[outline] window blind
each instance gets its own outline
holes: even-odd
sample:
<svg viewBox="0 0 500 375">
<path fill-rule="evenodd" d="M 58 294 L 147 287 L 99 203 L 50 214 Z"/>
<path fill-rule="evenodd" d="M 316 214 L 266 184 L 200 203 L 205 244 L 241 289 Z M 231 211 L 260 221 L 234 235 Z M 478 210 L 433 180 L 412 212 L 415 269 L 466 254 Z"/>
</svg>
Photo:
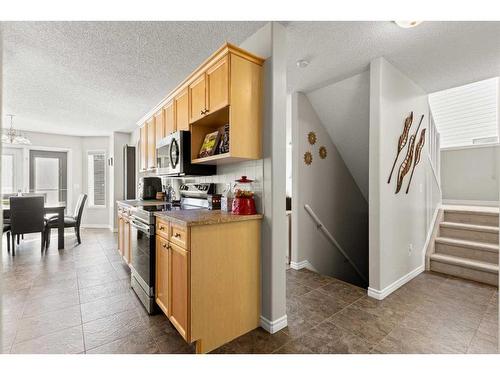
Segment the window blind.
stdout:
<svg viewBox="0 0 500 375">
<path fill-rule="evenodd" d="M 441 148 L 455 147 L 498 142 L 498 128 L 497 124 L 498 110 L 498 77 L 430 94 L 429 102 L 436 126 L 440 134 Z"/>
<path fill-rule="evenodd" d="M 104 152 L 90 151 L 88 153 L 88 193 L 89 205 L 94 206 L 106 206 L 106 181 L 105 177 L 106 171 L 106 166 L 105 161 L 106 157 Z"/>
</svg>

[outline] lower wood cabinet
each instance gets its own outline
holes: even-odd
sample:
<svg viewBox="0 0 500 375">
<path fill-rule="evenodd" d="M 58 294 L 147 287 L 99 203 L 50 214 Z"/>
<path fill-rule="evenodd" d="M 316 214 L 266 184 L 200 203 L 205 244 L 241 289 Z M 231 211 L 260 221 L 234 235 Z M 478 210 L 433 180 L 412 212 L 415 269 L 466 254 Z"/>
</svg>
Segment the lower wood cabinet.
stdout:
<svg viewBox="0 0 500 375">
<path fill-rule="evenodd" d="M 171 276 L 171 292 L 170 319 L 172 323 L 183 337 L 188 341 L 190 337 L 189 326 L 189 312 L 190 308 L 189 289 L 189 252 L 170 242 L 170 248 L 171 266 L 170 270 Z"/>
<path fill-rule="evenodd" d="M 118 213 L 118 251 L 127 264 L 130 264 L 131 258 L 131 228 L 129 216 L 128 210 L 119 208 Z"/>
<path fill-rule="evenodd" d="M 123 255 L 123 229 L 124 223 L 122 214 L 119 211 L 118 216 L 118 252 L 119 252 L 122 257 Z"/>
<path fill-rule="evenodd" d="M 258 327 L 260 323 L 260 219 L 217 224 L 184 226 L 177 223 L 156 219 L 156 262 L 155 299 L 158 305 L 185 340 L 189 343 L 196 342 L 196 353 L 208 352 Z"/>
<path fill-rule="evenodd" d="M 131 263 L 131 227 L 130 223 L 129 218 L 128 216 L 124 216 L 123 219 L 123 241 L 122 239 L 123 247 L 122 256 L 126 263 L 129 264 Z"/>
<path fill-rule="evenodd" d="M 170 316 L 170 290 L 169 292 L 170 284 L 170 247 L 168 241 L 164 239 L 160 236 L 156 236 L 156 277 L 155 284 L 156 302 L 158 305 L 167 316 Z"/>
</svg>

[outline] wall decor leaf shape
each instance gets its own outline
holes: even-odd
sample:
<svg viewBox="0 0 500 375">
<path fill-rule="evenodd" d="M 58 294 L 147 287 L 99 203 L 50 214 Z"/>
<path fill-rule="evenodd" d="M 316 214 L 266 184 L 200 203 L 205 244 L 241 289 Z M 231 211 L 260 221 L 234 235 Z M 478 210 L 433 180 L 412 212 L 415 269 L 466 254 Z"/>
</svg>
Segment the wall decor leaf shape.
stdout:
<svg viewBox="0 0 500 375">
<path fill-rule="evenodd" d="M 387 183 L 390 183 L 395 166 L 401 151 L 407 143 L 409 131 L 413 121 L 413 111 L 412 111 L 409 116 L 405 119 L 403 131 L 398 140 L 397 154 L 394 161 Z"/>
<path fill-rule="evenodd" d="M 410 137 L 408 149 L 405 158 L 401 164 L 398 175 L 396 193 L 397 194 L 401 189 L 404 177 L 406 176 L 410 169 L 412 164 L 413 159 L 415 139 L 422 122 L 424 115 L 422 115 L 418 126 L 416 132 L 412 135 Z"/>
<path fill-rule="evenodd" d="M 425 138 L 426 130 L 425 128 L 421 131 L 419 140 L 416 146 L 415 155 L 412 171 L 410 177 L 406 191 L 406 194 L 408 194 L 413 175 L 416 167 L 420 161 L 421 157 L 421 153 L 424 145 L 425 143 Z"/>
</svg>

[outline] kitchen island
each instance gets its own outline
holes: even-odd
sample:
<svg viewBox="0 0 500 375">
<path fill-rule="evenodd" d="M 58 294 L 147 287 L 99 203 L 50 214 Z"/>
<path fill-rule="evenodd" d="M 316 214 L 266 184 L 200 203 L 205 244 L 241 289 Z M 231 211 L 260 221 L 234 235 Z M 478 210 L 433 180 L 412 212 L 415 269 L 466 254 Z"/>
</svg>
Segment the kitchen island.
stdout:
<svg viewBox="0 0 500 375">
<path fill-rule="evenodd" d="M 258 327 L 260 323 L 261 289 L 260 244 L 261 223 L 262 215 L 241 216 L 216 210 L 197 209 L 170 211 L 156 213 L 156 271 L 155 298 L 156 302 L 185 340 L 190 343 L 196 342 L 196 353 L 206 353 Z"/>
</svg>

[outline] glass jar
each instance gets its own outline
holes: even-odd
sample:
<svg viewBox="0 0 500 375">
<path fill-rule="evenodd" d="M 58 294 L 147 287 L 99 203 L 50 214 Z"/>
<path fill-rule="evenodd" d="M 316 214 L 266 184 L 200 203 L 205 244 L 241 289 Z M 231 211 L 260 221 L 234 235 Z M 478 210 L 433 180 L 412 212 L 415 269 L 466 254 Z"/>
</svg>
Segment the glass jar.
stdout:
<svg viewBox="0 0 500 375">
<path fill-rule="evenodd" d="M 249 215 L 256 214 L 256 210 L 254 198 L 253 184 L 253 180 L 249 180 L 246 175 L 241 177 L 241 178 L 235 181 L 236 182 L 233 188 L 233 195 L 232 210 L 233 214 L 242 215 Z"/>
</svg>

